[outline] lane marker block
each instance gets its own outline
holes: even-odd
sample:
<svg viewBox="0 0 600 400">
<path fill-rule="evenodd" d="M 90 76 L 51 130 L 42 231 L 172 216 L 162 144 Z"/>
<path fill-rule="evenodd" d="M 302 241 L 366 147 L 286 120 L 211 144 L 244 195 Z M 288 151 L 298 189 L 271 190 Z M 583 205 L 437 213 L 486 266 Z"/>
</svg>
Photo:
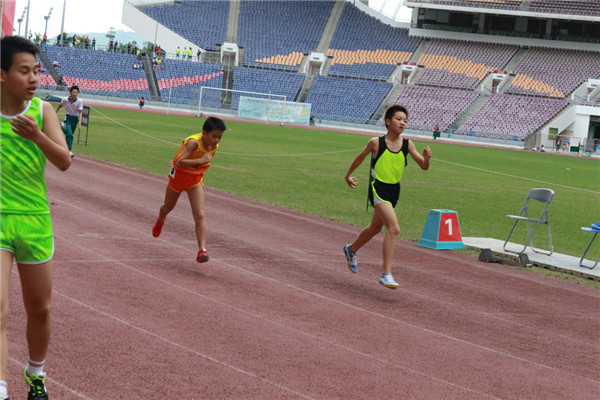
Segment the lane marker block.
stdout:
<svg viewBox="0 0 600 400">
<path fill-rule="evenodd" d="M 432 209 L 429 212 L 419 244 L 421 246 L 434 249 L 460 249 L 465 247 L 462 240 L 458 215 L 456 211 L 444 209 Z"/>
</svg>

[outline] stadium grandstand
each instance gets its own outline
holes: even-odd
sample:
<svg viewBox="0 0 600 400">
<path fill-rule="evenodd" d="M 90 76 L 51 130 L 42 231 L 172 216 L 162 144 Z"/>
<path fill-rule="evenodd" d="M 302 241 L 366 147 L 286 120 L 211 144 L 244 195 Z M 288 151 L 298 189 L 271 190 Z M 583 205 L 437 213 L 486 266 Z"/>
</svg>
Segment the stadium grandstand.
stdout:
<svg viewBox="0 0 600 400">
<path fill-rule="evenodd" d="M 310 104 L 311 113 L 319 124 L 350 126 L 382 125 L 382 114 L 390 104 L 403 103 L 410 111 L 408 132 L 429 136 L 437 125 L 443 138 L 508 143 L 526 148 L 540 147 L 552 148 L 558 138 L 576 152 L 600 154 L 600 0 L 445 0 L 399 1 L 413 10 L 410 22 L 399 22 L 369 7 L 369 0 L 174 0 L 124 0 L 122 22 L 149 41 L 151 50 L 133 53 L 125 48 L 92 50 L 44 43 L 41 61 L 47 68 L 40 82 L 46 90 L 60 90 L 77 83 L 85 97 L 138 98 L 143 95 L 151 104 L 179 104 L 208 113 L 237 114 L 241 93 L 284 96 L 288 102 Z M 222 95 L 208 103 L 201 103 L 202 87 L 222 89 Z M 190 48 L 192 55 L 180 54 L 180 49 Z M 62 68 L 54 68 L 51 60 L 57 60 Z"/>
</svg>

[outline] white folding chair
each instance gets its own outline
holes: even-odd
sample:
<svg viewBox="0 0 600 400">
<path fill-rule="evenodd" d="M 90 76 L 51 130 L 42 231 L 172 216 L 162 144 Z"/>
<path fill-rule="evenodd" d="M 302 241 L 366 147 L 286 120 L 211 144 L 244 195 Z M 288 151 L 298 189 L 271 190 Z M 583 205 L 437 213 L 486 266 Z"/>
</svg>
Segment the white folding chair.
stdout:
<svg viewBox="0 0 600 400">
<path fill-rule="evenodd" d="M 507 215 L 507 217 L 515 220 L 503 247 L 505 251 L 520 254 L 524 252 L 529 245 L 534 252 L 549 255 L 553 254 L 553 247 L 548 212 L 548 207 L 554 195 L 554 191 L 550 189 L 537 188 L 530 191 L 521 210 L 518 215 Z M 517 225 L 520 221 L 523 221 L 527 224 L 528 238 L 521 252 L 507 249 L 507 244 Z M 533 245 L 533 237 L 537 228 L 540 224 L 547 226 L 549 246 L 550 252 L 536 250 Z M 541 203 L 544 203 L 543 208 L 538 218 L 536 218 L 529 215 L 528 203 L 531 199 Z M 532 223 L 536 224 L 531 228 Z"/>
</svg>

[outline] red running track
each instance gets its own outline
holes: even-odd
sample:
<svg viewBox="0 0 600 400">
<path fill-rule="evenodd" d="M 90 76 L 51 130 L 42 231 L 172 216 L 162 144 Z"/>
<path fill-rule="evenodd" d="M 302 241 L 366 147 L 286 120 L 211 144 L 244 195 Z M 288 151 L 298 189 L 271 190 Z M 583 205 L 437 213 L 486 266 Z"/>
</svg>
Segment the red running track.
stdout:
<svg viewBox="0 0 600 400">
<path fill-rule="evenodd" d="M 46 368 L 51 399 L 567 399 L 600 399 L 600 291 L 494 264 L 486 264 L 461 254 L 423 248 L 405 240 L 398 240 L 394 272 L 401 288 L 393 291 L 379 285 L 381 236 L 360 250 L 358 275 L 347 271 L 341 247 L 353 239 L 360 229 L 205 188 L 210 263 L 200 265 L 194 261 L 197 251 L 188 200 L 184 195 L 156 240 L 150 231 L 163 197 L 166 178 L 77 155 L 69 171 L 62 173 L 49 166 L 47 176 L 56 241 L 52 339 Z M 27 358 L 24 317 L 16 268 L 11 281 L 9 328 L 9 388 L 13 398 L 23 398 L 22 369 Z"/>
</svg>

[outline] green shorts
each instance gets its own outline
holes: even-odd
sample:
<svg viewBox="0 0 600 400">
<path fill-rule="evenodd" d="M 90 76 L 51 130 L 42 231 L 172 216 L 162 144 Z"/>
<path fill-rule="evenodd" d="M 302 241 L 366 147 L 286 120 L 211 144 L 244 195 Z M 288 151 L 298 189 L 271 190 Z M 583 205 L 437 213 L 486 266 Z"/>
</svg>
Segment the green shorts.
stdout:
<svg viewBox="0 0 600 400">
<path fill-rule="evenodd" d="M 0 215 L 0 249 L 9 251 L 14 254 L 15 259 L 18 263 L 29 264 L 40 264 L 50 260 L 54 252 L 54 240 L 51 219 L 49 214 L 8 214 L 4 213 Z"/>
</svg>

